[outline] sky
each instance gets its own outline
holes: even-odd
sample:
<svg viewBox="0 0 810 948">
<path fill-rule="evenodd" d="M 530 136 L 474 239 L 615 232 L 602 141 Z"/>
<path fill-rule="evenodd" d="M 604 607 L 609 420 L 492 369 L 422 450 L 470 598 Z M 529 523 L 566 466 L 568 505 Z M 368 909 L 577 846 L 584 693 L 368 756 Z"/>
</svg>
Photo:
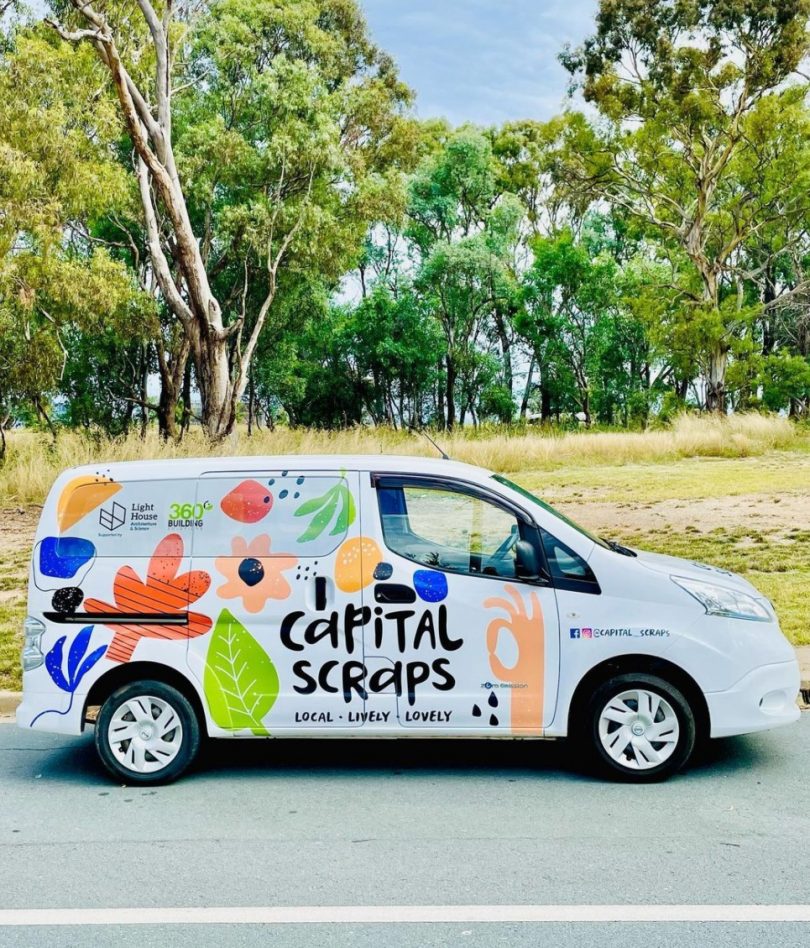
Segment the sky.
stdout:
<svg viewBox="0 0 810 948">
<path fill-rule="evenodd" d="M 547 119 L 560 111 L 566 100 L 569 77 L 556 57 L 567 42 L 577 46 L 593 29 L 597 0 L 360 0 L 376 43 L 395 57 L 402 77 L 417 93 L 417 112 L 421 118 L 444 116 L 454 125 L 470 122 L 486 125 L 524 118 Z"/>
</svg>

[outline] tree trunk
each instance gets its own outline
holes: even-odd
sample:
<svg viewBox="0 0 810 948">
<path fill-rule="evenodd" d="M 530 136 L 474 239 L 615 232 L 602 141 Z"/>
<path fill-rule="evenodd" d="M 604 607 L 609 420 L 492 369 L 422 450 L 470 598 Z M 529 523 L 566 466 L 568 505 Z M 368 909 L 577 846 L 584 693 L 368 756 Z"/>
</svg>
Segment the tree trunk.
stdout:
<svg viewBox="0 0 810 948">
<path fill-rule="evenodd" d="M 531 391 L 533 377 L 536 361 L 534 354 L 532 354 L 527 374 L 526 382 L 520 408 L 519 417 L 521 420 L 525 420 L 527 412 L 529 399 Z"/>
<path fill-rule="evenodd" d="M 541 423 L 545 423 L 550 421 L 552 417 L 552 406 L 551 393 L 544 380 L 541 380 L 540 389 L 540 397 Z"/>
<path fill-rule="evenodd" d="M 177 409 L 185 377 L 189 356 L 189 344 L 186 337 L 182 337 L 175 352 L 167 352 L 160 337 L 156 344 L 161 385 L 157 412 L 159 433 L 164 440 L 178 440 L 179 434 L 177 423 Z"/>
<path fill-rule="evenodd" d="M 188 431 L 190 427 L 191 417 L 191 392 L 192 388 L 191 383 L 191 364 L 187 359 L 183 376 L 182 399 L 183 406 L 182 409 L 180 427 L 180 435 L 181 439 Z"/>
<path fill-rule="evenodd" d="M 445 389 L 446 409 L 446 428 L 449 432 L 454 428 L 456 419 L 455 408 L 455 398 L 456 368 L 452 358 L 448 355 L 446 358 L 446 385 Z"/>
<path fill-rule="evenodd" d="M 717 346 L 711 353 L 706 381 L 706 407 L 708 411 L 722 414 L 726 414 L 726 399 L 725 378 L 728 359 L 728 350 L 721 346 Z"/>
<path fill-rule="evenodd" d="M 443 373 L 443 367 L 441 359 L 438 364 L 437 381 L 437 397 L 436 401 L 437 405 L 437 416 L 441 426 L 445 428 L 445 415 L 444 394 L 443 381 L 442 377 Z"/>
</svg>

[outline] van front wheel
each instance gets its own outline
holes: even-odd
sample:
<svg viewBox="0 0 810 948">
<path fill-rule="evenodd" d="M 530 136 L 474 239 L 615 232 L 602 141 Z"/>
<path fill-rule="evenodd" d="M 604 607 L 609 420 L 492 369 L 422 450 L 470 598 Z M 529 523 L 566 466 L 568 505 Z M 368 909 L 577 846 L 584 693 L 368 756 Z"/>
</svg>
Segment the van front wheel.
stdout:
<svg viewBox="0 0 810 948">
<path fill-rule="evenodd" d="M 644 674 L 623 674 L 610 679 L 597 688 L 588 704 L 583 722 L 592 754 L 600 770 L 615 779 L 636 782 L 651 782 L 663 780 L 680 770 L 691 756 L 695 743 L 696 727 L 694 714 L 687 700 L 677 688 L 659 676 Z"/>
<path fill-rule="evenodd" d="M 116 778 L 131 784 L 149 784 L 166 783 L 176 779 L 192 762 L 200 747 L 200 727 L 195 711 L 186 697 L 176 689 L 159 681 L 149 680 L 128 684 L 110 695 L 101 707 L 95 727 L 96 748 L 105 767 Z"/>
</svg>

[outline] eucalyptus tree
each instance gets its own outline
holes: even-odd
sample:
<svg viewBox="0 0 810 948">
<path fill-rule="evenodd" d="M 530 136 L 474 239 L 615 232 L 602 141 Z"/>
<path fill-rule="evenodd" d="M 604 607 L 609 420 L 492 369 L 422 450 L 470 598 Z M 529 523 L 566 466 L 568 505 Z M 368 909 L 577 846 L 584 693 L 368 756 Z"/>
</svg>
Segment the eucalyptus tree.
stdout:
<svg viewBox="0 0 810 948">
<path fill-rule="evenodd" d="M 786 206 L 781 195 L 746 186 L 741 166 L 756 164 L 756 145 L 748 137 L 752 126 L 794 100 L 795 93 L 784 85 L 795 74 L 808 52 L 809 0 L 646 0 L 601 0 L 594 33 L 579 49 L 563 54 L 564 65 L 580 80 L 586 100 L 594 104 L 611 127 L 604 151 L 611 164 L 590 180 L 598 192 L 648 224 L 650 228 L 687 255 L 700 280 L 692 296 L 685 317 L 701 322 L 702 368 L 708 409 L 724 411 L 726 370 L 738 319 L 734 305 L 724 305 L 724 293 L 738 294 L 732 272 L 738 250 L 776 214 L 803 213 L 801 208 Z"/>
<path fill-rule="evenodd" d="M 150 302 L 141 294 L 127 269 L 90 238 L 91 225 L 98 216 L 124 209 L 129 199 L 126 179 L 108 151 L 117 134 L 116 115 L 97 100 L 98 85 L 90 50 L 76 51 L 55 42 L 50 31 L 18 29 L 9 34 L 0 54 L 0 423 L 14 404 L 29 403 L 50 426 L 49 399 L 58 389 L 71 353 L 76 327 L 91 334 L 104 325 L 123 337 L 134 338 L 150 316 Z"/>
<path fill-rule="evenodd" d="M 113 5 L 71 0 L 57 3 L 51 25 L 66 42 L 92 47 L 113 91 L 133 160 L 151 268 L 163 303 L 188 342 L 201 399 L 201 421 L 210 438 L 221 439 L 234 429 L 238 404 L 248 384 L 249 369 L 280 286 L 306 267 L 338 269 L 357 251 L 367 222 L 398 198 L 401 155 L 407 157 L 413 138 L 412 125 L 405 112 L 410 97 L 389 58 L 371 43 L 355 0 L 221 0 L 212 4 L 130 0 Z"/>
</svg>

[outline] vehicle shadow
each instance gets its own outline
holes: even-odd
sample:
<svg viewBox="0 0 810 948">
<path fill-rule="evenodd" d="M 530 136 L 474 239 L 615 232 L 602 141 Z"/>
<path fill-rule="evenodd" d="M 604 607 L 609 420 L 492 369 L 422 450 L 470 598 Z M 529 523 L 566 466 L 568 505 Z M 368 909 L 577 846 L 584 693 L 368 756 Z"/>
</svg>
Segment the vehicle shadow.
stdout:
<svg viewBox="0 0 810 948">
<path fill-rule="evenodd" d="M 275 779 L 310 775 L 356 777 L 404 774 L 423 777 L 494 776 L 551 781 L 604 782 L 583 767 L 576 746 L 565 741 L 532 741 L 444 739 L 379 740 L 298 738 L 278 740 L 205 740 L 197 763 L 180 781 L 196 780 L 217 781 L 264 776 Z M 80 738 L 65 738 L 19 760 L 5 778 L 24 780 L 40 779 L 48 783 L 110 785 L 110 779 L 99 763 L 90 733 Z M 764 772 L 781 761 L 782 753 L 768 742 L 768 735 L 751 735 L 706 742 L 677 780 L 702 781 L 757 768 Z"/>
</svg>

